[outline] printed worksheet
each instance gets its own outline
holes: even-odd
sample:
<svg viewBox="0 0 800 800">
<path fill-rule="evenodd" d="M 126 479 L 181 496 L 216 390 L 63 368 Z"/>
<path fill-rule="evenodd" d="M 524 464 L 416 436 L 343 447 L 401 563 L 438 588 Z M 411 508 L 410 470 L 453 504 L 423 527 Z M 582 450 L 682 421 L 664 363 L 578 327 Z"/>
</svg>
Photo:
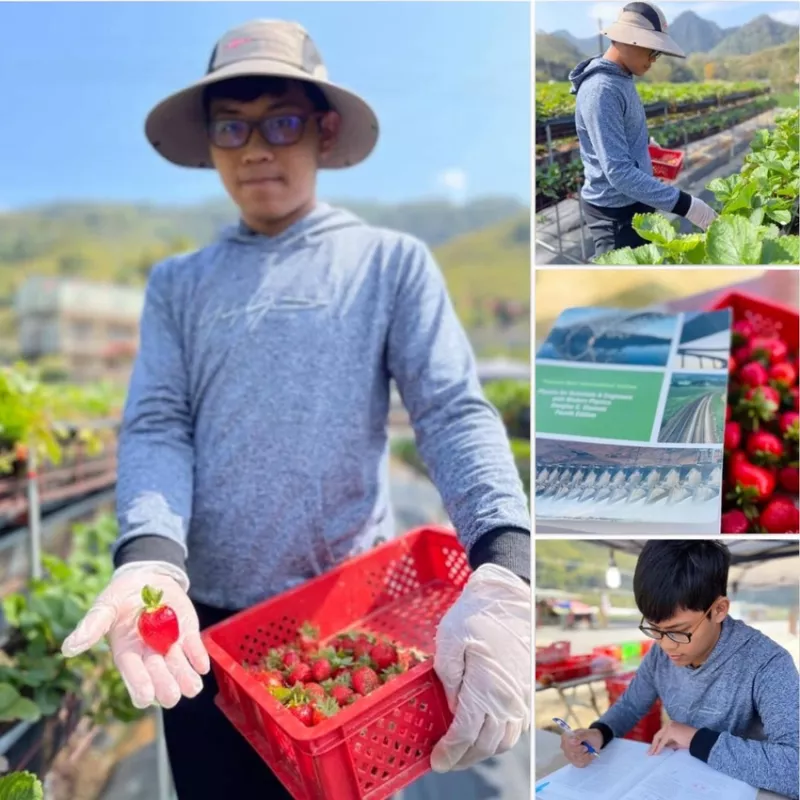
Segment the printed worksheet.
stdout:
<svg viewBox="0 0 800 800">
<path fill-rule="evenodd" d="M 757 789 L 720 773 L 693 757 L 686 751 L 666 751 L 658 756 L 647 756 L 648 745 L 623 739 L 616 739 L 587 767 L 581 770 L 569 765 L 557 771 L 543 781 L 549 781 L 549 785 L 536 795 L 537 800 L 757 800 Z"/>
</svg>

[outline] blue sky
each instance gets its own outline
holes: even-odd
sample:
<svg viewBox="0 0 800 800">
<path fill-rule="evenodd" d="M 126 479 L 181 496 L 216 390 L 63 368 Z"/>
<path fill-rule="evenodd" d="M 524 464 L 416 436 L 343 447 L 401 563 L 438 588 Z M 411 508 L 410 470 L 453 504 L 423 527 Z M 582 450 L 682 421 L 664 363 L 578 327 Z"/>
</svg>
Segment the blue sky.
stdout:
<svg viewBox="0 0 800 800">
<path fill-rule="evenodd" d="M 795 0 L 784 2 L 744 2 L 725 0 L 718 2 L 674 2 L 663 0 L 657 3 L 665 14 L 669 23 L 686 10 L 690 10 L 724 28 L 742 25 L 763 14 L 768 14 L 777 20 L 791 24 L 800 24 L 800 7 Z M 610 24 L 617 16 L 621 7 L 625 5 L 624 1 L 604 0 L 600 2 L 573 2 L 569 0 L 536 0 L 534 15 L 535 28 L 549 33 L 564 29 L 581 38 L 597 34 L 597 19 L 601 17 L 604 25 Z"/>
<path fill-rule="evenodd" d="M 0 95 L 4 109 L 0 135 L 0 210 L 60 200 L 137 201 L 191 203 L 223 194 L 215 173 L 179 168 L 161 160 L 142 135 L 145 116 L 154 104 L 202 75 L 215 41 L 228 29 L 254 17 L 294 19 L 304 25 L 316 41 L 332 79 L 364 95 L 375 107 L 383 128 L 377 151 L 361 166 L 320 177 L 320 194 L 324 197 L 397 201 L 437 195 L 457 199 L 489 194 L 511 194 L 527 202 L 530 192 L 530 11 L 527 2 L 326 2 L 264 3 L 208 2 L 0 3 Z"/>
</svg>

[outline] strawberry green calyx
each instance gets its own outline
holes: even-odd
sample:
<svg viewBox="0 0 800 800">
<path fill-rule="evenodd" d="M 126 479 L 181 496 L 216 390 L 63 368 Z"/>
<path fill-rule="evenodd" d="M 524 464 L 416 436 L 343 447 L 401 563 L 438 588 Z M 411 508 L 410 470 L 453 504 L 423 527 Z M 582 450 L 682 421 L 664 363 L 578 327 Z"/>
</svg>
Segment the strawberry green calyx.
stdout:
<svg viewBox="0 0 800 800">
<path fill-rule="evenodd" d="M 327 697 L 315 703 L 315 707 L 326 717 L 333 717 L 340 709 L 339 705 L 333 697 Z"/>
<path fill-rule="evenodd" d="M 158 590 L 148 585 L 145 585 L 142 590 L 141 596 L 145 607 L 145 610 L 149 612 L 155 611 L 162 606 L 163 590 Z"/>
</svg>

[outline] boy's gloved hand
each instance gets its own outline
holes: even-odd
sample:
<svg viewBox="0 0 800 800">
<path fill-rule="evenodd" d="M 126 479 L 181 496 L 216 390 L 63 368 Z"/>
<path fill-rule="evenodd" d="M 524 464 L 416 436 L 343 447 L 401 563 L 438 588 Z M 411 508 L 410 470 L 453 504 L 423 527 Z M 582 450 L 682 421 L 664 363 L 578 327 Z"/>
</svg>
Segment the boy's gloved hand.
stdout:
<svg viewBox="0 0 800 800">
<path fill-rule="evenodd" d="M 531 715 L 531 588 L 520 578 L 505 568 L 492 564 L 484 564 L 472 574 L 462 594 L 442 620 L 437 631 L 434 667 L 444 687 L 454 719 L 450 729 L 434 748 L 431 758 L 432 768 L 438 772 L 465 769 L 484 759 L 509 750 L 529 728 Z"/>
<path fill-rule="evenodd" d="M 692 197 L 692 202 L 688 212 L 686 214 L 686 218 L 693 224 L 705 231 L 718 216 L 714 210 L 700 198 Z"/>
<path fill-rule="evenodd" d="M 649 144 L 660 149 L 664 149 L 661 144 L 660 144 L 651 136 L 649 140 Z"/>
<path fill-rule="evenodd" d="M 135 562 L 123 566 L 116 570 L 109 584 L 77 627 L 62 644 L 62 653 L 68 657 L 76 656 L 94 646 L 107 634 L 115 663 L 125 683 L 134 706 L 144 708 L 156 702 L 167 709 L 175 706 L 182 696 L 193 697 L 201 691 L 203 685 L 200 676 L 210 670 L 209 657 L 200 637 L 197 614 L 187 594 L 188 580 L 184 572 L 171 564 L 160 562 Z M 163 592 L 163 602 L 174 610 L 178 620 L 180 638 L 164 657 L 143 644 L 137 628 L 137 616 L 143 606 L 141 594 L 145 584 Z"/>
</svg>

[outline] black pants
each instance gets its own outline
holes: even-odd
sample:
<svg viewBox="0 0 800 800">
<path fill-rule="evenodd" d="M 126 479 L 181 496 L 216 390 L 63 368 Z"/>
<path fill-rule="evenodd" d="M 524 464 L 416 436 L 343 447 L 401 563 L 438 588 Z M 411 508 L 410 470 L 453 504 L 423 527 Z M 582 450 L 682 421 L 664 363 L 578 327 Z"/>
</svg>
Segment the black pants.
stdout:
<svg viewBox="0 0 800 800">
<path fill-rule="evenodd" d="M 647 244 L 645 240 L 637 234 L 632 225 L 632 221 L 635 214 L 644 213 L 652 213 L 655 209 L 642 203 L 638 203 L 620 208 L 607 209 L 599 207 L 581 200 L 588 227 L 594 243 L 594 257 L 599 256 L 616 249 L 627 247 L 635 248 Z"/>
<path fill-rule="evenodd" d="M 167 751 L 179 800 L 250 800 L 291 800 L 291 796 L 256 752 L 232 725 L 213 702 L 218 690 L 212 672 L 203 677 L 204 688 L 196 698 L 182 698 L 174 708 L 164 710 L 164 722 Z M 202 630 L 229 617 L 236 612 L 217 609 L 195 603 Z"/>
</svg>

